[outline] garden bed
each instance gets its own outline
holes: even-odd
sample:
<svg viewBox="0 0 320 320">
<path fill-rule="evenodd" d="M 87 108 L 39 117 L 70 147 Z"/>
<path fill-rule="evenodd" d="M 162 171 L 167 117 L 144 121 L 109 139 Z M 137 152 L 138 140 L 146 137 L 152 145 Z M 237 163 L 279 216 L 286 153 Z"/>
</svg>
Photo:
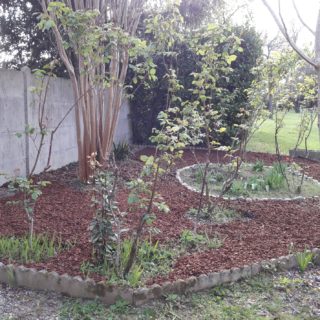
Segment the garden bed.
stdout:
<svg viewBox="0 0 320 320">
<path fill-rule="evenodd" d="M 145 279 L 146 284 L 161 283 L 237 267 L 288 254 L 289 248 L 293 245 L 295 250 L 300 250 L 306 247 L 314 248 L 320 246 L 320 207 L 318 198 L 281 201 L 253 200 L 249 202 L 242 199 L 232 201 L 217 199 L 213 201 L 236 211 L 251 219 L 237 219 L 224 224 L 196 222 L 188 217 L 187 213 L 189 209 L 197 206 L 199 195 L 181 185 L 173 172 L 161 178 L 158 189 L 171 211 L 167 214 L 156 212 L 157 218 L 152 226 L 157 232 L 146 232 L 146 238 L 152 237 L 153 242 L 159 241 L 159 245 L 165 248 L 181 243 L 181 235 L 184 230 L 196 230 L 211 236 L 217 234 L 224 240 L 221 246 L 213 248 L 203 246 L 186 248 L 174 257 L 169 269 L 163 274 L 150 273 L 148 279 Z M 86 277 L 83 268 L 85 262 L 91 261 L 92 247 L 89 241 L 88 226 L 94 214 L 91 204 L 90 187 L 82 185 L 76 178 L 76 165 L 70 165 L 59 170 L 44 174 L 41 178 L 51 181 L 51 185 L 43 189 L 43 193 L 36 205 L 35 233 L 40 234 L 48 234 L 60 238 L 63 244 L 68 244 L 68 248 L 42 262 L 24 264 L 25 266 L 76 276 Z M 0 235 L 19 236 L 27 234 L 28 226 L 23 210 L 16 206 L 8 206 L 7 202 L 18 198 L 14 196 L 0 199 Z M 121 211 L 127 211 L 127 201 L 128 191 L 123 183 L 138 174 L 141 163 L 137 160 L 140 154 L 136 154 L 135 159 L 120 164 L 122 184 L 117 197 Z M 306 160 L 299 160 L 300 165 L 304 165 L 309 176 L 319 180 L 320 174 L 320 165 Z M 246 162 L 254 162 L 258 159 L 270 165 L 276 160 L 274 156 L 267 154 L 247 153 Z M 125 218 L 126 229 L 133 230 L 138 220 L 139 212 L 130 212 Z M 186 151 L 184 156 L 175 168 L 181 168 L 195 163 L 191 152 Z M 93 272 L 89 276 L 96 280 L 105 280 L 101 274 Z M 215 155 L 211 156 L 213 162 L 219 158 L 223 162 L 223 154 Z M 205 160 L 205 152 L 197 151 L 198 159 Z M 154 151 L 150 148 L 138 152 L 142 154 L 150 154 Z M 2 263 L 8 263 L 8 259 L 2 259 Z M 283 160 L 290 161 L 290 157 Z"/>
<path fill-rule="evenodd" d="M 248 198 L 257 200 L 260 199 L 270 199 L 274 200 L 287 199 L 285 200 L 304 198 L 311 198 L 320 194 L 320 183 L 316 180 L 303 174 L 299 171 L 286 164 L 281 164 L 275 163 L 271 166 L 267 166 L 258 160 L 255 164 L 247 163 L 242 164 L 237 177 L 234 181 L 232 187 L 222 196 L 225 198 Z M 217 197 L 221 194 L 223 185 L 232 171 L 230 165 L 214 163 L 210 163 L 207 170 L 208 191 L 212 197 Z M 196 192 L 200 192 L 202 187 L 203 176 L 205 168 L 205 164 L 200 163 L 179 169 L 177 172 L 177 178 L 186 187 Z"/>
</svg>

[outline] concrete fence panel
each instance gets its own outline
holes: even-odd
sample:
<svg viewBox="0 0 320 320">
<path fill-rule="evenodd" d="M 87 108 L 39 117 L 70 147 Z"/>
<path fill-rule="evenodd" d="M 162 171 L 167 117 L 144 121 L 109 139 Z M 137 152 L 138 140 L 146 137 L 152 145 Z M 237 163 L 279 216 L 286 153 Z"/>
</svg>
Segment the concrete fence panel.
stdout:
<svg viewBox="0 0 320 320">
<path fill-rule="evenodd" d="M 19 138 L 18 135 L 24 132 L 27 126 L 38 128 L 39 103 L 37 94 L 31 89 L 37 86 L 37 81 L 35 77 L 31 72 L 29 68 L 24 68 L 20 71 L 0 69 L 0 172 L 9 176 L 18 175 L 25 175 L 31 170 L 37 154 L 37 148 L 39 144 L 40 135 L 27 136 L 23 133 Z M 66 79 L 58 78 L 50 78 L 45 108 L 45 112 L 44 121 L 46 125 L 48 134 L 45 136 L 44 144 L 37 167 L 36 173 L 42 172 L 47 165 L 50 141 L 50 133 L 54 129 L 74 103 L 73 94 L 70 81 Z M 77 160 L 77 146 L 75 120 L 74 110 L 72 110 L 55 133 L 53 141 L 50 165 L 50 169 L 55 169 Z M 114 140 L 119 142 L 124 140 L 130 142 L 132 137 L 130 119 L 129 115 L 130 109 L 128 101 L 124 100 L 119 117 L 118 124 Z M 5 176 L 0 176 L 0 185 L 6 181 Z"/>
</svg>

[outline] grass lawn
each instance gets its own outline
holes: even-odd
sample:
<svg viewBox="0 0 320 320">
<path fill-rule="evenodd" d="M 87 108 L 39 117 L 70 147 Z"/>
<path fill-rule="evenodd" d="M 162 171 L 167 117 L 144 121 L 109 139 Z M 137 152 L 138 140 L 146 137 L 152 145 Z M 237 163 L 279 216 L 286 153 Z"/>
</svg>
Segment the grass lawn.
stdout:
<svg viewBox="0 0 320 320">
<path fill-rule="evenodd" d="M 274 120 L 268 119 L 255 134 L 249 143 L 248 148 L 249 151 L 264 152 L 271 153 L 275 153 L 274 133 L 275 125 Z M 289 154 L 289 149 L 293 149 L 296 143 L 297 138 L 299 129 L 300 118 L 300 114 L 291 112 L 286 115 L 285 122 L 285 126 L 281 130 L 279 136 L 280 146 L 282 154 Z M 315 122 L 312 131 L 308 141 L 308 150 L 316 150 L 320 148 L 318 137 L 316 120 Z M 304 148 L 303 144 L 299 147 Z"/>
</svg>

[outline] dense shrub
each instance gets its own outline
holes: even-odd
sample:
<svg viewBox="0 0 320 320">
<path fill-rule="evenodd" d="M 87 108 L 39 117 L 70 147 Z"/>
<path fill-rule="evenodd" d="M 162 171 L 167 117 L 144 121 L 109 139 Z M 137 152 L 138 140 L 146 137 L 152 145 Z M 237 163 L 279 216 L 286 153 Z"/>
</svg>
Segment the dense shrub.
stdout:
<svg viewBox="0 0 320 320">
<path fill-rule="evenodd" d="M 152 83 L 147 87 L 140 84 L 135 85 L 133 89 L 135 94 L 131 101 L 133 129 L 133 139 L 134 143 L 149 143 L 149 138 L 153 128 L 158 126 L 157 119 L 158 113 L 164 109 L 166 105 L 168 84 L 164 77 L 168 65 L 177 71 L 177 78 L 184 87 L 179 94 L 182 100 L 192 100 L 192 96 L 190 92 L 193 78 L 191 74 L 197 71 L 197 57 L 192 51 L 186 42 L 174 45 L 177 53 L 176 59 L 169 60 L 166 56 L 158 55 L 153 57 L 154 62 L 157 66 L 157 80 Z M 250 85 L 255 76 L 249 71 L 255 66 L 258 59 L 262 53 L 262 42 L 255 29 L 247 25 L 234 27 L 225 31 L 226 35 L 233 33 L 241 39 L 241 46 L 243 51 L 237 54 L 237 58 L 232 64 L 233 71 L 228 78 L 222 77 L 218 82 L 220 92 L 219 96 L 212 96 L 215 109 L 221 111 L 223 124 L 227 129 L 221 137 L 223 143 L 230 143 L 230 138 L 234 135 L 235 129 L 234 124 L 237 124 L 237 115 L 241 108 L 248 108 L 246 90 Z M 221 52 L 226 49 L 222 46 L 216 49 Z"/>
</svg>

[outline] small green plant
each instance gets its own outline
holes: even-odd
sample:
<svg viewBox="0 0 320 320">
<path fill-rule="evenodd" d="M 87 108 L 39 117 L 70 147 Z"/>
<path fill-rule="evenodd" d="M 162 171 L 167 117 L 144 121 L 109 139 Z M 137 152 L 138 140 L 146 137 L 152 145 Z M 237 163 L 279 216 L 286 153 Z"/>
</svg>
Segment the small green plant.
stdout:
<svg viewBox="0 0 320 320">
<path fill-rule="evenodd" d="M 216 206 L 205 206 L 201 209 L 199 213 L 198 214 L 198 209 L 194 208 L 190 208 L 187 213 L 191 216 L 193 216 L 198 219 L 201 220 L 207 221 L 218 224 L 222 224 L 227 223 L 240 217 L 239 213 L 233 209 L 224 207 L 225 206 L 218 205 L 214 205 Z"/>
<path fill-rule="evenodd" d="M 275 282 L 276 287 L 278 287 L 284 289 L 289 289 L 300 285 L 303 284 L 304 281 L 302 279 L 298 278 L 289 278 L 285 276 L 283 276 L 279 278 L 278 281 Z"/>
<path fill-rule="evenodd" d="M 180 236 L 181 244 L 187 247 L 196 247 L 201 244 L 205 244 L 206 242 L 206 238 L 204 235 L 198 234 L 190 230 L 183 230 Z"/>
<path fill-rule="evenodd" d="M 82 320 L 86 319 L 88 320 L 95 319 L 108 319 L 107 316 L 108 312 L 105 306 L 99 302 L 93 301 L 85 302 L 81 301 L 74 301 L 68 302 L 64 304 L 59 313 L 59 319 L 64 320 L 71 320 L 69 319 L 78 320 Z"/>
<path fill-rule="evenodd" d="M 128 313 L 129 303 L 123 299 L 118 299 L 115 304 L 111 305 L 109 308 L 110 311 L 116 314 L 122 315 Z"/>
<path fill-rule="evenodd" d="M 253 166 L 252 169 L 253 172 L 263 172 L 264 168 L 264 162 L 260 160 L 257 160 Z"/>
<path fill-rule="evenodd" d="M 124 281 L 117 273 L 114 266 L 107 258 L 100 264 L 85 261 L 81 264 L 80 271 L 87 277 L 89 277 L 91 273 L 96 273 L 104 275 L 108 280 L 109 283 L 128 283 L 134 287 L 140 283 L 143 275 L 145 274 L 150 275 L 155 275 L 164 274 L 170 271 L 170 267 L 172 262 L 173 256 L 172 252 L 164 248 L 160 248 L 157 241 L 154 245 L 151 241 L 144 240 L 138 247 L 137 259 L 135 264 Z M 120 270 L 123 270 L 129 258 L 129 256 L 132 246 L 132 240 L 126 239 L 121 242 L 121 253 L 119 263 Z"/>
<path fill-rule="evenodd" d="M 113 143 L 113 155 L 115 160 L 118 161 L 122 161 L 127 159 L 130 157 L 131 153 L 130 145 L 125 141 L 124 141 L 117 143 L 118 144 Z"/>
<path fill-rule="evenodd" d="M 127 263 L 132 245 L 132 240 L 126 239 L 121 242 L 120 256 L 119 257 L 118 266 L 116 267 L 113 261 L 109 259 L 107 254 L 103 262 L 99 261 L 99 264 L 96 260 L 94 263 L 87 261 L 83 261 L 80 267 L 81 272 L 86 276 L 89 277 L 91 273 L 97 273 L 102 275 L 106 277 L 108 283 L 113 284 L 123 284 L 128 283 L 133 287 L 137 286 L 140 282 L 143 271 L 142 265 L 137 262 L 131 269 L 126 278 L 127 279 L 123 279 L 121 272 Z"/>
<path fill-rule="evenodd" d="M 36 235 L 32 238 L 32 242 L 30 245 L 30 238 L 26 237 L 19 238 L 13 237 L 0 237 L 0 258 L 5 258 L 11 261 L 17 261 L 22 263 L 33 262 L 38 262 L 54 256 L 62 250 L 62 245 L 60 239 L 58 242 L 54 237 L 50 238 L 45 235 Z"/>
<path fill-rule="evenodd" d="M 255 192 L 262 191 L 268 191 L 269 189 L 269 188 L 264 179 L 259 177 L 253 176 L 254 177 L 250 177 L 244 184 L 244 188 L 249 191 Z"/>
<path fill-rule="evenodd" d="M 213 183 L 217 182 L 221 182 L 224 180 L 224 176 L 219 172 L 216 173 L 214 170 L 209 170 L 210 168 L 210 166 L 206 173 L 206 180 L 209 182 Z M 197 184 L 201 184 L 202 180 L 204 179 L 205 167 L 205 166 L 201 164 L 199 167 L 195 168 L 193 175 L 194 178 Z"/>
<path fill-rule="evenodd" d="M 248 196 L 249 194 L 247 190 L 246 189 L 245 185 L 243 181 L 236 180 L 234 181 L 233 181 L 232 185 L 229 191 L 229 195 L 230 194 L 234 196 Z"/>
<path fill-rule="evenodd" d="M 314 254 L 310 251 L 306 249 L 305 250 L 301 252 L 297 252 L 295 255 L 296 260 L 300 271 L 303 272 L 311 265 L 314 257 Z"/>
<path fill-rule="evenodd" d="M 155 244 L 152 244 L 151 239 L 150 241 L 146 241 L 146 240 L 140 245 L 138 254 L 139 260 L 143 260 L 148 261 L 156 260 L 158 256 L 159 252 L 158 247 L 159 249 L 159 244 L 158 240 Z"/>
<path fill-rule="evenodd" d="M 285 182 L 285 178 L 283 174 L 283 171 L 284 173 L 286 169 L 285 165 L 276 163 L 277 164 L 274 164 L 272 168 L 267 174 L 265 178 L 265 181 L 271 190 L 278 190 L 282 188 L 284 186 Z"/>
<path fill-rule="evenodd" d="M 92 205 L 95 209 L 95 215 L 89 226 L 90 236 L 90 240 L 94 248 L 93 255 L 98 265 L 103 264 L 105 260 L 108 260 L 110 265 L 114 265 L 116 274 L 120 274 L 121 238 L 121 234 L 124 230 L 121 229 L 121 224 L 120 222 L 121 214 L 115 201 L 115 197 L 117 182 L 117 170 L 115 174 L 102 170 L 100 164 L 96 159 L 96 155 L 94 152 L 89 158 L 90 166 L 94 173 L 92 180 L 94 187 L 94 195 L 92 198 Z"/>
<path fill-rule="evenodd" d="M 176 304 L 179 300 L 180 299 L 179 295 L 172 293 L 167 295 L 166 296 L 165 298 L 166 302 L 173 304 Z"/>
<path fill-rule="evenodd" d="M 135 264 L 134 264 L 127 276 L 127 280 L 132 287 L 137 287 L 140 282 L 143 271 L 143 267 L 141 265 Z"/>
<path fill-rule="evenodd" d="M 17 192 L 23 194 L 23 200 L 9 201 L 8 204 L 17 205 L 22 205 L 27 216 L 29 224 L 29 240 L 30 246 L 32 249 L 33 241 L 33 236 L 34 222 L 35 214 L 34 214 L 36 202 L 42 193 L 41 189 L 49 185 L 51 183 L 47 181 L 39 181 L 35 183 L 31 178 L 17 177 L 11 181 L 8 186 L 9 190 L 13 192 Z"/>
<path fill-rule="evenodd" d="M 204 206 L 200 211 L 198 214 L 198 209 L 194 208 L 190 208 L 187 213 L 187 214 L 200 220 L 210 220 L 211 215 L 209 211 L 207 206 Z"/>
<path fill-rule="evenodd" d="M 216 182 L 220 182 L 219 183 L 224 181 L 225 178 L 223 174 L 218 172 L 218 174 L 217 172 L 214 176 L 214 180 L 215 178 Z"/>
<path fill-rule="evenodd" d="M 220 239 L 222 238 L 218 235 L 220 234 L 214 234 L 214 236 L 210 238 L 206 232 L 206 244 L 209 249 L 216 249 L 220 248 L 223 245 L 224 239 Z"/>
<path fill-rule="evenodd" d="M 139 246 L 137 258 L 138 263 L 142 266 L 145 274 L 149 276 L 164 274 L 168 273 L 171 269 L 171 265 L 174 257 L 176 254 L 171 250 L 165 247 L 160 247 L 157 241 L 154 245 L 149 239 L 149 241 L 145 240 Z"/>
<path fill-rule="evenodd" d="M 180 240 L 182 245 L 188 248 L 196 248 L 202 245 L 204 245 L 211 249 L 216 249 L 222 246 L 223 245 L 223 241 L 217 233 L 213 237 L 209 237 L 207 233 L 204 234 L 206 235 L 199 234 L 191 230 L 183 230 L 180 236 Z"/>
<path fill-rule="evenodd" d="M 201 165 L 195 169 L 194 174 L 194 178 L 197 184 L 200 184 L 203 179 L 203 173 L 204 169 L 202 165 Z"/>
</svg>

